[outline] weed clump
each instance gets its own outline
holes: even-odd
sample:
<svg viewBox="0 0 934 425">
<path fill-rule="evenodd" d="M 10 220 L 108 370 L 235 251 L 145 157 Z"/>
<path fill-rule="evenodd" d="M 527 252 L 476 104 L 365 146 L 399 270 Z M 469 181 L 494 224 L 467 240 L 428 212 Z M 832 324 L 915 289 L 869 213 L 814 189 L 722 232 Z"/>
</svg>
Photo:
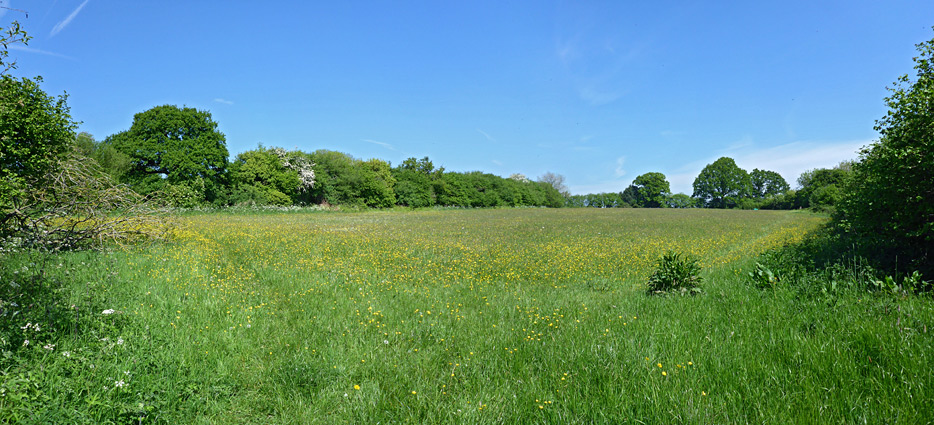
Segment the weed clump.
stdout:
<svg viewBox="0 0 934 425">
<path fill-rule="evenodd" d="M 698 260 L 669 250 L 657 261 L 656 268 L 648 280 L 648 293 L 653 294 L 661 294 L 678 292 L 682 294 L 695 294 L 701 292 L 699 285 L 703 279 L 699 276 L 701 268 L 698 264 Z"/>
</svg>

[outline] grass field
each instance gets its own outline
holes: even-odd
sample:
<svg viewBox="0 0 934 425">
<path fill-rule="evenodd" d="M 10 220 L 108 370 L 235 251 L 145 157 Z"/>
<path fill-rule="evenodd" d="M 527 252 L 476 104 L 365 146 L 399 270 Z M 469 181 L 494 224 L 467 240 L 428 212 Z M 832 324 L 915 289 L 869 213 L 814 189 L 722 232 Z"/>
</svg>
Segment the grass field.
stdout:
<svg viewBox="0 0 934 425">
<path fill-rule="evenodd" d="M 0 421 L 79 423 L 555 423 L 930 423 L 934 414 L 934 375 L 932 371 L 934 310 L 930 298 L 850 292 L 829 296 L 805 296 L 790 288 L 762 291 L 748 284 L 745 277 L 757 253 L 801 239 L 824 221 L 815 214 L 791 212 L 696 210 L 521 209 L 346 213 L 312 212 L 184 215 L 174 241 L 127 251 L 70 254 L 36 260 L 23 254 L 6 260 L 6 279 L 23 279 L 41 267 L 48 282 L 64 282 L 64 302 L 40 332 L 14 324 L 24 336 L 6 343 L 20 346 L 6 362 L 0 404 Z M 697 296 L 646 296 L 645 283 L 658 257 L 670 249 L 695 256 L 703 266 L 704 292 Z"/>
</svg>

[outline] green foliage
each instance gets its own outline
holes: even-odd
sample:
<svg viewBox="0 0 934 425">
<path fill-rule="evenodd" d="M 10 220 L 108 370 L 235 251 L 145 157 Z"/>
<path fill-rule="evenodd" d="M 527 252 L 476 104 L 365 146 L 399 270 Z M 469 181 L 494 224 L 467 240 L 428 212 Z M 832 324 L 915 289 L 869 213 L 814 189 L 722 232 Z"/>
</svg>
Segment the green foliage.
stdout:
<svg viewBox="0 0 934 425">
<path fill-rule="evenodd" d="M 722 157 L 713 163 L 706 166 L 695 180 L 693 184 L 694 192 L 693 196 L 700 199 L 708 208 L 730 208 L 736 206 L 739 199 L 747 197 L 750 191 L 750 179 L 748 173 L 737 166 L 732 158 Z"/>
<path fill-rule="evenodd" d="M 202 179 L 206 187 L 204 200 L 212 203 L 226 183 L 228 153 L 224 135 L 217 130 L 217 123 L 213 121 L 210 112 L 186 107 L 180 108 L 172 104 L 155 107 L 135 115 L 130 129 L 108 137 L 103 143 L 113 146 L 131 159 L 131 167 L 124 177 L 124 181 L 131 184 L 138 192 L 146 194 L 162 188 L 164 184 L 177 184 Z"/>
<path fill-rule="evenodd" d="M 832 212 L 841 198 L 844 187 L 851 176 L 849 169 L 849 163 L 845 163 L 830 169 L 817 169 L 804 172 L 798 179 L 798 183 L 801 187 L 796 193 L 795 206 L 801 208 L 809 208 L 819 211 Z"/>
<path fill-rule="evenodd" d="M 433 180 L 433 188 L 437 198 L 437 205 L 447 206 L 470 207 L 540 206 L 553 207 L 560 207 L 565 205 L 565 197 L 550 183 L 542 181 L 535 182 L 512 179 L 506 179 L 489 173 L 475 172 L 465 173 L 447 172 Z"/>
<path fill-rule="evenodd" d="M 1 76 L 0 81 L 0 233 L 10 230 L 13 211 L 17 209 L 30 190 L 44 185 L 50 173 L 69 150 L 75 138 L 76 123 L 71 118 L 66 96 L 50 97 L 39 86 L 41 77 L 34 80 Z"/>
<path fill-rule="evenodd" d="M 850 237 L 839 234 L 834 227 L 825 227 L 809 235 L 803 241 L 767 251 L 759 255 L 752 271 L 747 273 L 747 281 L 762 290 L 788 286 L 801 296 L 839 296 L 846 292 L 857 293 L 878 292 L 902 295 L 930 292 L 933 286 L 917 269 L 908 274 L 887 275 L 884 271 L 873 267 L 872 263 L 866 259 L 865 254 L 873 252 L 856 245 Z"/>
<path fill-rule="evenodd" d="M 887 254 L 876 256 L 886 269 L 910 267 L 919 269 L 927 276 L 934 276 L 934 259 L 931 254 L 934 243 L 934 39 L 916 45 L 919 55 L 914 58 L 916 75 L 913 81 L 906 75 L 898 79 L 885 101 L 889 110 L 885 117 L 877 121 L 875 129 L 880 133 L 879 141 L 863 149 L 859 162 L 853 165 L 853 178 L 849 179 L 836 219 L 840 226 L 863 240 L 876 246 L 878 251 Z"/>
<path fill-rule="evenodd" d="M 636 185 L 630 184 L 619 194 L 620 198 L 620 202 L 624 203 L 629 206 L 634 206 L 638 204 L 638 197 Z"/>
<path fill-rule="evenodd" d="M 168 206 L 176 208 L 196 208 L 202 206 L 204 202 L 205 185 L 203 180 L 198 179 L 191 182 L 183 182 L 175 184 L 165 184 L 161 192 L 157 194 Z"/>
<path fill-rule="evenodd" d="M 543 175 L 538 178 L 538 182 L 546 183 L 551 186 L 559 193 L 561 197 L 566 198 L 570 196 L 569 190 L 565 182 L 565 178 L 563 175 L 555 173 L 549 171 Z"/>
<path fill-rule="evenodd" d="M 595 193 L 597 194 L 573 195 L 567 198 L 566 202 L 567 206 L 574 207 L 607 208 L 628 208 L 632 206 L 624 201 L 620 193 Z"/>
<path fill-rule="evenodd" d="M 751 196 L 761 199 L 779 195 L 786 192 L 790 189 L 789 185 L 781 175 L 776 172 L 767 170 L 754 169 L 750 174 Z"/>
<path fill-rule="evenodd" d="M 631 205 L 635 207 L 656 208 L 667 207 L 666 201 L 670 195 L 670 186 L 664 174 L 656 172 L 651 172 L 640 175 L 633 181 L 632 186 L 635 190 L 635 204 Z"/>
<path fill-rule="evenodd" d="M 291 205 L 298 197 L 301 184 L 298 171 L 286 167 L 274 149 L 260 146 L 256 149 L 240 153 L 230 165 L 230 180 L 232 187 L 231 199 L 239 203 L 247 203 L 255 205 Z"/>
<path fill-rule="evenodd" d="M 760 202 L 758 208 L 769 210 L 787 210 L 795 208 L 795 204 L 797 197 L 797 192 L 793 190 L 789 190 L 784 193 L 766 198 Z"/>
<path fill-rule="evenodd" d="M 566 190 L 562 192 L 551 184 L 547 182 L 531 182 L 529 191 L 530 195 L 529 201 L 524 205 L 535 206 L 543 206 L 553 208 L 557 208 L 564 207 L 570 194 Z M 543 201 L 539 196 L 543 195 Z"/>
<path fill-rule="evenodd" d="M 315 186 L 311 191 L 312 199 L 319 203 L 324 202 L 334 205 L 344 205 L 354 207 L 362 207 L 385 208 L 395 205 L 396 200 L 394 190 L 395 180 L 388 162 L 376 159 L 362 161 L 344 153 L 326 150 L 319 150 L 309 155 L 309 159 L 315 163 L 315 175 L 317 179 Z"/>
<path fill-rule="evenodd" d="M 415 208 L 434 206 L 437 198 L 434 191 L 433 182 L 438 179 L 443 172 L 443 168 L 437 171 L 427 156 L 419 160 L 409 158 L 405 160 L 398 166 L 392 169 L 392 174 L 396 181 L 395 194 L 399 205 Z"/>
<path fill-rule="evenodd" d="M 656 267 L 648 281 L 648 291 L 651 293 L 666 293 L 675 292 L 695 294 L 700 292 L 700 284 L 703 279 L 699 276 L 701 268 L 698 264 L 698 260 L 672 251 L 670 251 L 660 257 L 656 264 Z"/>
<path fill-rule="evenodd" d="M 94 160 L 80 155 L 75 149 L 75 124 L 71 119 L 65 96 L 52 98 L 38 87 L 41 80 L 17 79 L 5 75 L 0 82 L 0 240 L 14 245 L 44 250 L 59 250 L 101 246 L 106 242 L 121 242 L 162 230 L 159 226 L 141 228 L 141 224 L 154 224 L 161 221 L 150 214 L 146 202 L 113 182 L 98 168 Z M 93 147 L 93 140 L 84 135 L 76 144 L 85 149 Z"/>
<path fill-rule="evenodd" d="M 359 192 L 364 204 L 369 207 L 378 208 L 388 208 L 393 206 L 396 202 L 395 192 L 393 191 L 396 181 L 392 174 L 390 164 L 385 161 L 377 159 L 371 159 L 366 161 L 358 162 L 357 166 L 359 169 L 361 179 L 358 185 Z"/>
<path fill-rule="evenodd" d="M 768 267 L 756 261 L 754 270 L 748 273 L 748 276 L 755 286 L 761 289 L 768 289 L 775 288 L 782 281 Z"/>
<path fill-rule="evenodd" d="M 681 193 L 670 195 L 665 201 L 669 208 L 692 208 L 697 205 L 695 199 L 685 194 Z"/>
<path fill-rule="evenodd" d="M 12 21 L 7 28 L 0 27 L 0 75 L 4 75 L 8 71 L 16 68 L 16 63 L 7 61 L 8 53 L 8 45 L 20 43 L 26 45 L 31 38 L 22 28 L 18 21 Z"/>
</svg>

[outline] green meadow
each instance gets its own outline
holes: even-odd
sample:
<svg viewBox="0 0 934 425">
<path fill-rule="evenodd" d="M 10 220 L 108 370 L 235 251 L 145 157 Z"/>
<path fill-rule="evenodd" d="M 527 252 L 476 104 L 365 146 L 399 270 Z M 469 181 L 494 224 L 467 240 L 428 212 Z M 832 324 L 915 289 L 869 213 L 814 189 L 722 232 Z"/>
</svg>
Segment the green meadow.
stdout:
<svg viewBox="0 0 934 425">
<path fill-rule="evenodd" d="M 812 213 L 781 211 L 618 209 L 496 209 L 347 212 L 310 211 L 189 213 L 180 217 L 170 240 L 126 249 L 44 255 L 25 252 L 2 253 L 0 423 L 219 423 L 292 424 L 489 423 L 596 424 L 609 423 L 930 423 L 934 417 L 934 339 L 932 298 L 855 290 L 824 293 L 783 286 L 759 290 L 747 277 L 760 253 L 802 240 L 827 220 Z M 646 294 L 646 282 L 660 256 L 671 250 L 699 259 L 703 292 L 694 296 Z"/>
</svg>

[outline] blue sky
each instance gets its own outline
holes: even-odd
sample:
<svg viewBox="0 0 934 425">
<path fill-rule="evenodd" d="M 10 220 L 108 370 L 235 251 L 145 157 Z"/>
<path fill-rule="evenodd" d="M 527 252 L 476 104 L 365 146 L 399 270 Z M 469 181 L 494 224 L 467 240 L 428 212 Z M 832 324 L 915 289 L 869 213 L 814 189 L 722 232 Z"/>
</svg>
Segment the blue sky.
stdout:
<svg viewBox="0 0 934 425">
<path fill-rule="evenodd" d="M 209 110 L 225 135 L 231 155 L 263 145 L 305 150 L 333 149 L 364 159 L 379 158 L 397 164 L 407 157 L 425 157 L 451 171 L 483 171 L 505 176 L 518 172 L 534 178 L 550 171 L 564 175 L 573 193 L 621 191 L 643 172 L 663 172 L 675 191 L 691 194 L 691 184 L 701 169 L 721 156 L 732 156 L 741 168 L 778 170 L 792 185 L 802 171 L 856 158 L 858 148 L 875 140 L 874 121 L 885 115 L 885 87 L 912 70 L 915 43 L 934 38 L 934 1 L 656 1 L 652 2 L 522 1 L 351 1 L 263 2 L 231 1 L 1 0 L 0 5 L 29 12 L 0 11 L 2 27 L 16 18 L 34 38 L 27 47 L 15 46 L 10 55 L 20 64 L 15 76 L 44 76 L 44 89 L 51 94 L 68 93 L 73 117 L 99 140 L 131 126 L 133 114 L 167 103 Z"/>
</svg>

